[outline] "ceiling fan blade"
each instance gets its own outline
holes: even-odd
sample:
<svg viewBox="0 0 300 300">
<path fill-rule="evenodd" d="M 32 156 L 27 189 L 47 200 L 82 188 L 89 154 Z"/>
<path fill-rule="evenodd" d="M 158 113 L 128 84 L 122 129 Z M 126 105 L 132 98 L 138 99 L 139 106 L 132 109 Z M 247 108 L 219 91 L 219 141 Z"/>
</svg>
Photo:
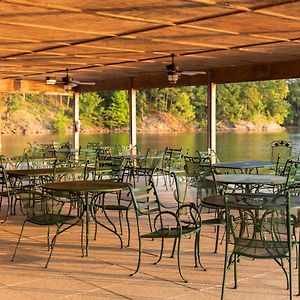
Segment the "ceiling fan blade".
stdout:
<svg viewBox="0 0 300 300">
<path fill-rule="evenodd" d="M 76 81 L 72 81 L 72 83 L 75 83 L 77 85 L 95 85 L 95 82 L 86 82 Z"/>
<path fill-rule="evenodd" d="M 189 70 L 191 71 L 186 70 L 188 71 L 182 71 L 180 72 L 182 76 L 183 75 L 193 76 L 196 75 L 203 75 L 208 73 L 204 71 L 195 71 Z"/>
</svg>

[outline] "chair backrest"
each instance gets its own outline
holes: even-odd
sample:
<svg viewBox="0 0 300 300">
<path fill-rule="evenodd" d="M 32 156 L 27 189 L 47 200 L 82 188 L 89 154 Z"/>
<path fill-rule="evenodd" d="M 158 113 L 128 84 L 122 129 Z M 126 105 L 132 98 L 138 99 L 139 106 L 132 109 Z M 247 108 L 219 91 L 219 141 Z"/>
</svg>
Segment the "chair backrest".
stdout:
<svg viewBox="0 0 300 300">
<path fill-rule="evenodd" d="M 128 160 L 125 159 L 121 157 L 122 158 L 112 158 L 111 160 L 110 169 L 111 167 L 110 179 L 113 180 L 123 182 L 125 181 L 125 177 L 127 174 L 127 168 Z"/>
<path fill-rule="evenodd" d="M 165 151 L 164 149 L 160 149 L 158 150 L 149 148 L 146 153 L 145 157 L 138 160 L 139 161 L 141 166 L 148 168 L 162 168 L 162 164 L 163 158 Z"/>
<path fill-rule="evenodd" d="M 97 149 L 97 148 L 102 146 L 103 142 L 102 144 L 102 141 L 97 142 L 93 142 L 89 141 L 87 144 L 86 148 L 88 148 Z"/>
<path fill-rule="evenodd" d="M 291 184 L 300 183 L 300 160 L 298 159 L 294 160 L 292 159 L 288 159 L 285 164 L 283 169 L 280 175 L 288 177 L 287 178 L 286 186 L 287 184 L 287 186 Z"/>
<path fill-rule="evenodd" d="M 209 156 L 184 156 L 185 163 L 188 162 L 207 164 L 210 163 L 210 159 Z"/>
<path fill-rule="evenodd" d="M 220 161 L 218 157 L 217 156 L 216 152 L 214 150 L 210 149 L 209 151 L 202 151 L 196 150 L 195 152 L 196 156 L 200 157 L 203 161 L 204 162 L 208 161 L 207 160 L 208 158 L 211 162 L 212 161 L 215 163 L 219 163 Z"/>
<path fill-rule="evenodd" d="M 20 201 L 21 203 L 22 212 L 26 215 L 28 220 L 34 220 L 34 223 L 43 225 L 52 224 L 56 224 L 63 221 L 64 220 L 58 217 L 62 215 L 67 216 L 73 216 L 82 217 L 84 213 L 84 207 L 82 199 L 79 196 L 70 194 L 70 199 L 61 199 L 57 197 L 50 194 L 31 192 L 33 193 L 27 193 L 26 197 Z"/>
<path fill-rule="evenodd" d="M 133 176 L 133 184 L 136 185 L 146 184 L 150 184 L 153 178 L 153 176 L 155 169 L 154 167 L 138 167 L 140 166 L 135 167 L 131 167 L 129 166 L 128 174 L 132 176 Z"/>
<path fill-rule="evenodd" d="M 240 255 L 256 258 L 282 258 L 290 256 L 291 236 L 290 226 L 291 227 L 289 199 L 288 194 L 233 194 L 225 194 L 226 224 L 226 242 L 234 244 L 234 253 Z"/>
<path fill-rule="evenodd" d="M 157 214 L 154 219 L 153 226 L 155 231 L 159 237 L 164 238 L 172 237 L 173 238 L 177 238 L 181 236 L 184 230 L 191 230 L 188 232 L 195 232 L 200 231 L 201 225 L 201 216 L 196 206 L 192 203 L 190 204 L 186 204 L 179 206 L 176 212 L 169 211 L 163 211 Z M 175 231 L 171 229 L 180 229 Z"/>
<path fill-rule="evenodd" d="M 10 181 L 9 180 L 8 176 L 6 172 L 5 164 L 2 161 L 0 164 L 0 182 L 2 191 L 9 191 L 12 187 L 12 185 Z"/>
<path fill-rule="evenodd" d="M 174 199 L 175 199 L 179 206 L 185 203 L 188 191 L 188 181 L 186 175 L 184 174 L 180 175 L 180 174 L 175 175 L 177 174 L 173 172 L 171 174 L 172 179 L 173 177 L 174 179 L 175 185 L 175 189 L 173 192 Z"/>
<path fill-rule="evenodd" d="M 272 162 L 276 162 L 279 160 L 281 161 L 279 162 L 286 161 L 291 156 L 292 152 L 292 143 L 288 141 L 284 140 L 279 140 L 277 141 L 272 141 L 271 144 L 271 160 Z"/>
<path fill-rule="evenodd" d="M 112 155 L 112 151 L 111 147 L 104 146 L 100 146 L 102 147 L 97 148 L 98 156 L 100 160 L 104 159 L 105 160 L 110 159 Z"/>
<path fill-rule="evenodd" d="M 135 187 L 131 185 L 129 186 L 130 192 L 135 209 L 136 215 L 138 217 L 144 215 L 148 215 L 160 213 L 161 209 L 160 205 L 160 201 L 155 187 L 155 185 L 152 180 L 150 183 L 151 184 L 141 185 Z"/>
<path fill-rule="evenodd" d="M 212 176 L 214 180 L 215 177 L 214 170 L 211 164 L 210 165 L 210 161 L 208 158 L 208 163 L 203 163 L 195 161 L 190 161 L 186 160 L 184 169 L 189 180 L 189 184 L 200 183 L 205 183 L 213 189 L 213 193 L 217 193 L 217 186 L 215 180 L 212 181 L 207 179 L 208 176 Z"/>
<path fill-rule="evenodd" d="M 181 157 L 182 148 L 178 148 L 178 149 L 166 147 L 165 150 L 163 157 L 163 163 L 162 161 L 163 167 L 164 168 L 166 168 L 171 167 L 172 163 Z"/>
</svg>

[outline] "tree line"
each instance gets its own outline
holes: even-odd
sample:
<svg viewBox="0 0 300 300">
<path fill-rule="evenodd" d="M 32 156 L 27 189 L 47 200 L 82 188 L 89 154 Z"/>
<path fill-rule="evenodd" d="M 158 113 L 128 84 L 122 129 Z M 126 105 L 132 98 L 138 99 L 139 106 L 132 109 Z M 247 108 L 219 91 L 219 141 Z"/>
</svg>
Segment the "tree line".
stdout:
<svg viewBox="0 0 300 300">
<path fill-rule="evenodd" d="M 272 122 L 287 126 L 300 126 L 300 80 L 280 80 L 217 85 L 217 122 L 233 125 L 242 120 L 253 122 L 261 121 Z M 141 90 L 137 91 L 137 123 L 141 123 L 145 117 L 149 117 L 167 112 L 172 114 L 188 127 L 206 127 L 207 101 L 207 86 L 189 86 L 157 89 Z M 83 125 L 97 126 L 111 129 L 128 127 L 129 117 L 129 104 L 127 91 L 89 93 L 80 95 L 80 116 Z M 53 112 L 52 107 L 47 111 L 46 105 L 55 105 L 56 114 L 51 125 L 55 130 L 62 130 L 72 121 L 72 100 L 68 97 L 58 97 L 36 95 L 10 95 L 5 98 L 5 117 L 9 118 L 13 112 L 21 108 L 25 101 L 34 103 L 38 98 L 45 113 Z"/>
<path fill-rule="evenodd" d="M 300 126 L 300 80 L 274 80 L 272 81 L 251 82 L 230 84 L 223 84 L 217 85 L 217 122 L 225 122 L 233 125 L 242 119 L 251 122 L 263 121 L 276 123 L 282 125 Z M 179 87 L 144 90 L 137 91 L 137 112 L 138 122 L 142 122 L 144 117 L 155 114 L 159 114 L 163 112 L 170 112 L 178 118 L 185 124 L 193 126 L 206 127 L 207 101 L 207 86 L 190 86 L 188 87 Z M 83 116 L 95 121 L 97 125 L 112 128 L 120 128 L 128 126 L 129 115 L 128 96 L 126 91 L 119 91 L 94 94 L 89 94 L 81 95 L 81 102 L 80 111 Z"/>
</svg>

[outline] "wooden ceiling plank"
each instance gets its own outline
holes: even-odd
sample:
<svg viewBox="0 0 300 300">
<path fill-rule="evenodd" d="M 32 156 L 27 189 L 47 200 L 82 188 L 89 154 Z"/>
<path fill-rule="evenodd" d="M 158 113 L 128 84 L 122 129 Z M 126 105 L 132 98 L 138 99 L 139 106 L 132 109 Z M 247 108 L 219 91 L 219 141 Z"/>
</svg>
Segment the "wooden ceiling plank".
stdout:
<svg viewBox="0 0 300 300">
<path fill-rule="evenodd" d="M 53 30 L 66 32 L 75 33 L 80 33 L 87 34 L 98 35 L 115 36 L 109 33 L 94 31 L 83 30 L 73 29 L 75 28 L 70 29 L 65 27 L 61 27 L 48 25 L 43 25 L 30 23 L 16 22 L 12 22 L 0 20 L 0 24 L 6 25 L 10 25 L 28 28 L 33 28 L 47 30 Z"/>
<path fill-rule="evenodd" d="M 42 3 L 30 1 L 22 0 L 2 0 L 2 2 L 9 3 L 17 4 L 19 5 L 37 7 L 49 9 L 60 10 L 71 12 L 79 12 L 83 11 L 81 9 L 68 6 L 60 5 L 52 5 L 51 3 L 47 3 L 47 5 L 42 4 Z"/>
</svg>

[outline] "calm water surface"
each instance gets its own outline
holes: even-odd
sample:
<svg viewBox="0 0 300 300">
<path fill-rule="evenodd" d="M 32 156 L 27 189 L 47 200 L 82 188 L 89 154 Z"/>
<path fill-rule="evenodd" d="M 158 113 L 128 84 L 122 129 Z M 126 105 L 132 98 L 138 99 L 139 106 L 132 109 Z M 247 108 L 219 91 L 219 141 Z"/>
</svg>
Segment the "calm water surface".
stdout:
<svg viewBox="0 0 300 300">
<path fill-rule="evenodd" d="M 232 132 L 223 132 L 217 133 L 217 154 L 221 161 L 230 161 L 248 159 L 259 159 L 266 160 L 270 158 L 270 141 L 283 139 L 291 141 L 293 145 L 293 153 L 300 153 L 300 129 L 298 130 L 271 133 L 265 132 L 258 132 L 252 133 L 244 132 L 240 133 Z M 172 133 L 138 133 L 138 145 L 143 152 L 148 148 L 157 149 L 165 148 L 166 146 L 173 147 L 182 147 L 190 150 L 191 155 L 196 150 L 204 151 L 206 147 L 206 132 L 176 132 Z M 9 156 L 22 155 L 24 148 L 31 142 L 50 143 L 54 141 L 64 142 L 72 139 L 71 135 L 61 134 L 54 134 L 50 135 L 24 135 L 2 136 L 2 154 Z M 104 145 L 127 145 L 129 141 L 128 133 L 107 133 L 103 134 L 82 134 L 80 138 L 80 144 L 84 147 L 88 141 L 98 142 L 102 141 Z"/>
</svg>

